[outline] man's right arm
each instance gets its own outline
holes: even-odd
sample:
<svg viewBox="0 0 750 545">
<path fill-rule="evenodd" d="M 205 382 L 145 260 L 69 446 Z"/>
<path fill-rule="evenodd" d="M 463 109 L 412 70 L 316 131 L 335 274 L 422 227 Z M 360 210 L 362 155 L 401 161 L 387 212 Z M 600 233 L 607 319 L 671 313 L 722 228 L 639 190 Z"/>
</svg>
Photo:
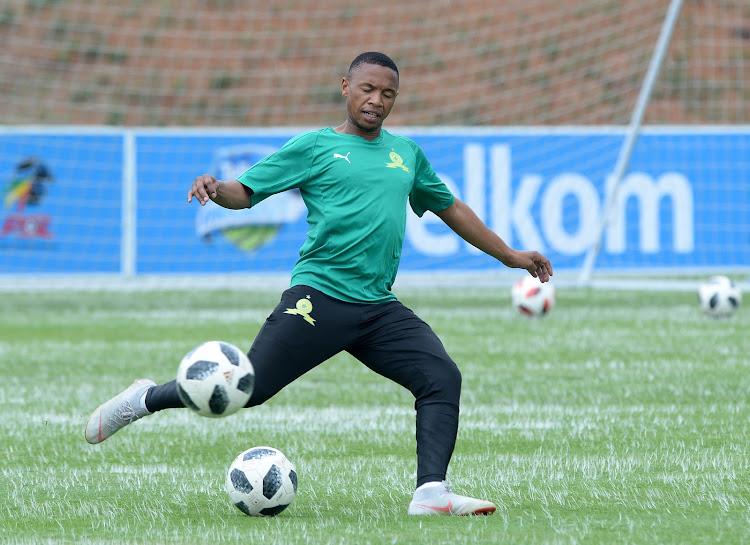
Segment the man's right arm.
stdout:
<svg viewBox="0 0 750 545">
<path fill-rule="evenodd" d="M 240 182 L 236 180 L 221 181 L 210 175 L 205 174 L 196 178 L 188 193 L 187 198 L 188 202 L 192 202 L 194 196 L 203 207 L 210 200 L 223 207 L 230 209 L 236 209 L 249 208 L 251 205 L 252 190 Z"/>
</svg>

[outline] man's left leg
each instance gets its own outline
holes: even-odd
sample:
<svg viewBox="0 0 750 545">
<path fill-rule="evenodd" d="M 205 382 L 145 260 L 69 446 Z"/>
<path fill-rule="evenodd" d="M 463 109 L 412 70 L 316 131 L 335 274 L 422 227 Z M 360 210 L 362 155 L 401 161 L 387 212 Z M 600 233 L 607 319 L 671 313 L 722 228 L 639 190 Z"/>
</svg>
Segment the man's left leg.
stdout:
<svg viewBox="0 0 750 545">
<path fill-rule="evenodd" d="M 349 349 L 350 353 L 374 371 L 410 390 L 415 397 L 417 456 L 417 490 L 408 510 L 409 514 L 463 515 L 468 514 L 490 514 L 496 510 L 492 503 L 452 493 L 444 481 L 455 444 L 458 428 L 461 373 L 437 336 L 427 324 L 398 301 L 379 305 L 373 305 L 364 311 L 363 330 L 358 341 Z"/>
</svg>

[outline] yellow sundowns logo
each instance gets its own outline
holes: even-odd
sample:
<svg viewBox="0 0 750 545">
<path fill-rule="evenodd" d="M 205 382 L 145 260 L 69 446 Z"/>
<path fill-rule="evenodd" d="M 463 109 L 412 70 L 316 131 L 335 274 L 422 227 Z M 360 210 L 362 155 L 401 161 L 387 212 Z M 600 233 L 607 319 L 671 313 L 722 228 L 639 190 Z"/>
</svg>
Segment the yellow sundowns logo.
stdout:
<svg viewBox="0 0 750 545">
<path fill-rule="evenodd" d="M 313 309 L 313 305 L 309 299 L 309 295 L 305 298 L 298 300 L 296 304 L 296 308 L 292 309 L 286 309 L 284 313 L 294 315 L 299 315 L 303 317 L 307 322 L 314 326 L 315 324 L 315 319 L 310 316 L 310 311 L 311 313 Z"/>
<path fill-rule="evenodd" d="M 403 160 L 400 155 L 399 155 L 393 150 L 389 155 L 391 162 L 385 165 L 389 168 L 400 168 L 406 172 L 409 172 L 409 168 L 403 164 Z"/>
</svg>

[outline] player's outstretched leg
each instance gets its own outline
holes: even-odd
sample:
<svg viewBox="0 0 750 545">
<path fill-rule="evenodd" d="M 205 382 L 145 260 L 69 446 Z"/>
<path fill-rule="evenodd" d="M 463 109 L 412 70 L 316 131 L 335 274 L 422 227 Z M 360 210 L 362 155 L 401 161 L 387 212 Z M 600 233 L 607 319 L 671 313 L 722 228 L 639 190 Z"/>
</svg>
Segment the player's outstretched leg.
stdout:
<svg viewBox="0 0 750 545">
<path fill-rule="evenodd" d="M 148 389 L 156 385 L 153 381 L 146 379 L 138 379 L 125 390 L 100 406 L 92 413 L 85 427 L 85 437 L 88 443 L 93 444 L 100 443 L 127 425 L 151 413 L 141 406 L 140 400 Z"/>
<path fill-rule="evenodd" d="M 445 481 L 427 483 L 416 490 L 407 511 L 408 515 L 490 515 L 496 511 L 495 505 L 491 502 L 460 495 L 453 493 Z"/>
</svg>

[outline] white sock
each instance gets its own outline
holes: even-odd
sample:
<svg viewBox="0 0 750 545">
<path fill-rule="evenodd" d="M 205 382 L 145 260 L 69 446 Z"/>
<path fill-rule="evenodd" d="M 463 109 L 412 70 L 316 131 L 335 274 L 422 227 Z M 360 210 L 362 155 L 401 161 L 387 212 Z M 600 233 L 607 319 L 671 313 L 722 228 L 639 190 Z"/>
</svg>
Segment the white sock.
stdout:
<svg viewBox="0 0 750 545">
<path fill-rule="evenodd" d="M 439 486 L 444 486 L 444 481 L 432 481 L 423 484 L 416 489 L 415 492 L 419 491 L 423 491 L 427 489 Z"/>
<path fill-rule="evenodd" d="M 139 406 L 146 411 L 150 413 L 147 408 L 145 402 L 146 396 L 148 392 L 148 388 L 140 398 L 139 402 Z"/>
</svg>

